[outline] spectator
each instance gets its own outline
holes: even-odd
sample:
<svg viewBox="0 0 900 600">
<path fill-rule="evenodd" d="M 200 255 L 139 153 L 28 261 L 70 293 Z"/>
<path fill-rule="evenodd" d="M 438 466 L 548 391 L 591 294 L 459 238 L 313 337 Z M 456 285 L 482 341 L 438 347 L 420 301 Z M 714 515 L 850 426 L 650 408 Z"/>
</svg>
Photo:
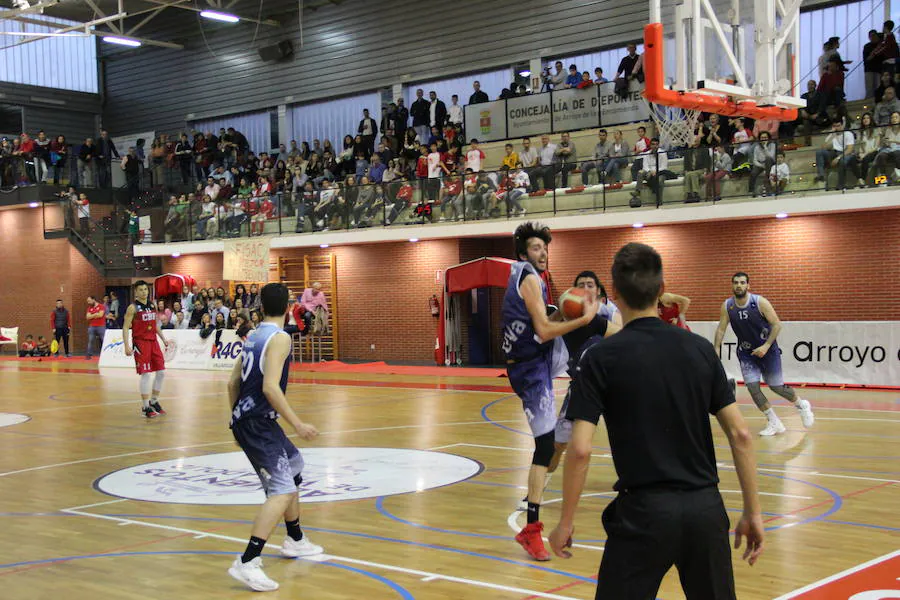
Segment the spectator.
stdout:
<svg viewBox="0 0 900 600">
<path fill-rule="evenodd" d="M 78 156 L 78 167 L 80 182 L 83 187 L 93 187 L 95 183 L 94 175 L 95 171 L 94 161 L 97 152 L 92 138 L 87 138 L 80 148 Z"/>
<path fill-rule="evenodd" d="M 398 98 L 397 102 L 396 117 L 397 129 L 396 134 L 397 140 L 404 140 L 408 127 L 409 115 L 409 110 L 405 107 L 403 98 Z"/>
<path fill-rule="evenodd" d="M 790 181 L 790 168 L 786 160 L 784 152 L 778 152 L 776 156 L 776 163 L 771 168 L 768 181 L 769 187 L 768 192 L 777 195 L 783 194 Z"/>
<path fill-rule="evenodd" d="M 42 357 L 50 357 L 50 345 L 45 336 L 39 335 L 37 339 L 35 351 L 35 355 Z"/>
<path fill-rule="evenodd" d="M 464 119 L 464 114 L 463 107 L 458 104 L 458 95 L 454 94 L 451 97 L 451 105 L 448 109 L 448 123 L 462 127 Z"/>
<path fill-rule="evenodd" d="M 510 169 L 515 169 L 517 164 L 519 163 L 519 159 L 518 155 L 514 150 L 512 143 L 505 143 L 504 150 L 505 154 L 501 165 L 508 167 Z"/>
<path fill-rule="evenodd" d="M 833 123 L 831 132 L 827 135 L 822 146 L 816 153 L 816 159 L 817 175 L 813 182 L 824 182 L 827 191 L 829 188 L 826 175 L 826 169 L 833 168 L 838 168 L 838 189 L 844 189 L 847 168 L 854 158 L 853 146 L 855 142 L 855 138 L 851 131 L 845 131 L 843 119 L 838 119 Z"/>
<path fill-rule="evenodd" d="M 119 320 L 121 316 L 120 307 L 120 303 L 116 292 L 111 290 L 109 297 L 107 324 L 107 329 L 115 329 L 119 328 Z"/>
<path fill-rule="evenodd" d="M 763 132 L 767 132 L 771 140 L 777 140 L 779 131 L 780 121 L 773 119 L 766 119 L 765 118 L 756 120 L 752 129 L 752 137 L 755 139 L 759 139 L 760 134 Z"/>
<path fill-rule="evenodd" d="M 469 104 L 475 104 L 488 102 L 489 98 L 487 94 L 481 90 L 480 82 L 476 80 L 473 83 L 473 92 L 470 97 Z"/>
<path fill-rule="evenodd" d="M 317 154 L 319 159 L 323 158 L 324 151 L 321 145 L 321 141 L 318 139 L 314 139 L 313 142 L 312 153 Z"/>
<path fill-rule="evenodd" d="M 211 312 L 212 315 L 216 315 L 221 316 L 223 320 L 228 318 L 229 313 L 229 309 L 225 306 L 223 301 L 221 297 L 216 297 L 213 303 L 213 309 Z M 218 317 L 214 316 L 214 321 L 217 322 L 218 321 Z"/>
<path fill-rule="evenodd" d="M 735 130 L 732 137 L 733 149 L 733 167 L 732 171 L 735 173 L 742 173 L 751 169 L 750 160 L 753 149 L 753 135 L 751 131 L 747 126 L 747 120 L 743 118 L 735 119 Z"/>
<path fill-rule="evenodd" d="M 608 79 L 603 76 L 603 69 L 600 67 L 596 67 L 594 71 L 595 76 L 594 83 L 598 85 L 608 83 Z"/>
<path fill-rule="evenodd" d="M 213 201 L 218 200 L 221 189 L 220 185 L 215 181 L 213 176 L 211 174 L 207 179 L 207 184 L 203 191 L 204 195 L 209 197 Z"/>
<path fill-rule="evenodd" d="M 368 178 L 373 183 L 381 183 L 387 166 L 381 161 L 380 155 L 376 153 L 372 155 L 372 162 L 368 171 Z"/>
<path fill-rule="evenodd" d="M 304 319 L 305 314 L 305 310 L 301 304 L 297 302 L 295 294 L 291 293 L 289 296 L 289 308 L 285 316 L 284 331 L 291 335 L 298 333 L 303 334 L 307 332 L 309 328 L 307 323 Z"/>
<path fill-rule="evenodd" d="M 562 133 L 561 137 L 561 141 L 556 150 L 557 158 L 561 172 L 561 183 L 564 188 L 568 187 L 568 177 L 570 172 L 577 168 L 577 153 L 575 145 L 571 142 L 569 133 Z"/>
<path fill-rule="evenodd" d="M 215 319 L 214 324 L 215 330 L 219 331 L 227 329 L 227 321 L 228 311 L 224 314 L 218 311 L 215 315 Z"/>
<path fill-rule="evenodd" d="M 757 197 L 757 182 L 760 175 L 763 175 L 764 185 L 767 181 L 766 176 L 771 170 L 776 161 L 776 146 L 775 142 L 771 141 L 771 137 L 768 131 L 762 131 L 758 139 L 758 143 L 753 144 L 751 158 L 752 163 L 749 184 L 749 192 L 753 197 Z"/>
<path fill-rule="evenodd" d="M 900 111 L 900 100 L 896 99 L 895 87 L 887 87 L 884 92 L 881 102 L 876 105 L 874 113 L 874 118 L 876 126 L 886 126 L 890 124 L 891 113 Z"/>
<path fill-rule="evenodd" d="M 485 154 L 479 147 L 479 143 L 477 139 L 472 139 L 470 143 L 470 148 L 466 154 L 466 168 L 469 169 L 476 173 L 481 171 L 483 161 L 485 160 Z"/>
<path fill-rule="evenodd" d="M 509 177 L 510 181 L 506 195 L 507 211 L 510 216 L 516 214 L 521 217 L 525 215 L 527 211 L 522 205 L 521 202 L 527 195 L 531 185 L 528 174 L 522 168 L 521 163 L 518 163 L 515 169 L 510 172 Z"/>
<path fill-rule="evenodd" d="M 117 160 L 120 156 L 114 142 L 110 138 L 107 129 L 101 129 L 97 145 L 97 166 L 99 178 L 99 187 L 104 188 L 110 187 L 111 183 L 111 162 L 114 156 Z"/>
<path fill-rule="evenodd" d="M 856 151 L 856 157 L 850 166 L 861 187 L 867 184 L 874 185 L 874 176 L 873 165 L 878 154 L 882 137 L 882 131 L 876 127 L 871 113 L 867 112 L 862 115 L 860 123 L 860 130 L 856 137 L 856 143 L 854 147 Z"/>
<path fill-rule="evenodd" d="M 650 141 L 650 145 L 642 161 L 642 169 L 636 181 L 636 188 L 631 194 L 634 201 L 631 205 L 640 206 L 640 192 L 645 181 L 660 203 L 662 186 L 666 180 L 675 178 L 675 174 L 668 170 L 668 155 L 665 149 L 660 148 L 659 139 L 654 137 Z"/>
<path fill-rule="evenodd" d="M 190 320 L 188 326 L 191 330 L 197 328 L 201 323 L 204 316 L 209 317 L 207 310 L 200 298 L 197 298 L 194 302 L 193 310 L 191 313 Z"/>
<path fill-rule="evenodd" d="M 595 146 L 594 152 L 591 161 L 587 161 L 581 166 L 582 174 L 582 185 L 587 186 L 589 182 L 589 172 L 593 170 L 598 170 L 598 183 L 604 183 L 606 162 L 609 156 L 610 148 L 610 144 L 608 141 L 608 132 L 604 129 L 600 129 L 598 133 L 598 142 Z"/>
<path fill-rule="evenodd" d="M 873 29 L 868 32 L 869 42 L 864 45 L 863 50 L 863 57 L 866 93 L 866 98 L 870 98 L 874 97 L 875 89 L 878 87 L 883 70 L 883 57 L 878 55 L 873 55 L 875 50 L 880 44 L 882 40 L 881 34 L 877 30 Z"/>
<path fill-rule="evenodd" d="M 732 133 L 729 126 L 722 121 L 721 117 L 717 114 L 711 114 L 704 126 L 703 131 L 703 141 L 704 145 L 713 148 L 719 145 L 724 145 L 730 143 L 732 137 Z"/>
<path fill-rule="evenodd" d="M 817 89 L 817 94 L 819 102 L 816 112 L 823 113 L 829 107 L 840 108 L 844 100 L 844 77 L 843 68 L 839 59 L 833 57 L 829 62 L 825 73 L 820 80 Z"/>
<path fill-rule="evenodd" d="M 91 222 L 90 217 L 90 201 L 85 193 L 81 193 L 78 198 L 74 203 L 77 207 L 77 212 L 80 225 L 80 232 L 83 238 L 87 238 L 90 233 L 90 226 Z"/>
<path fill-rule="evenodd" d="M 49 180 L 50 148 L 51 141 L 42 129 L 34 141 L 34 165 L 36 178 L 34 182 L 39 183 L 45 182 Z"/>
<path fill-rule="evenodd" d="M 440 220 L 444 221 L 448 218 L 446 213 L 451 212 L 450 218 L 455 221 L 463 214 L 462 197 L 462 183 L 457 172 L 453 171 L 444 179 L 440 194 L 441 215 Z"/>
<path fill-rule="evenodd" d="M 439 132 L 447 121 L 447 109 L 445 103 L 437 98 L 437 95 L 435 91 L 430 91 L 429 94 L 430 101 L 429 106 L 429 128 L 437 128 Z"/>
<path fill-rule="evenodd" d="M 555 71 L 551 76 L 548 68 L 545 72 L 545 86 L 549 85 L 549 89 L 563 89 L 567 75 L 563 68 L 563 63 L 560 61 L 556 61 L 554 65 Z"/>
<path fill-rule="evenodd" d="M 638 138 L 635 143 L 633 149 L 635 155 L 640 154 L 645 152 L 649 149 L 650 145 L 650 140 L 646 134 L 646 128 L 640 125 L 637 129 Z"/>
<path fill-rule="evenodd" d="M 250 313 L 250 321 L 253 327 L 253 328 L 257 328 L 261 321 L 260 314 L 258 310 L 252 310 Z"/>
<path fill-rule="evenodd" d="M 185 316 L 183 311 L 177 311 L 175 314 L 175 318 L 174 329 L 184 330 L 188 328 L 189 323 Z"/>
<path fill-rule="evenodd" d="M 616 88 L 616 93 L 621 96 L 627 95 L 629 85 L 632 80 L 643 82 L 642 59 L 637 53 L 637 48 L 635 44 L 627 44 L 627 55 L 623 57 L 617 69 L 615 78 Z"/>
<path fill-rule="evenodd" d="M 69 338 L 71 327 L 71 320 L 69 311 L 64 306 L 63 300 L 57 299 L 55 308 L 51 313 L 50 323 L 56 343 L 62 343 L 67 358 L 71 357 L 69 346 Z M 57 350 L 56 356 L 59 356 L 59 351 Z"/>
<path fill-rule="evenodd" d="M 50 145 L 50 165 L 53 169 L 53 181 L 54 185 L 60 185 L 60 176 L 64 171 L 68 158 L 69 148 L 65 136 L 59 135 Z"/>
<path fill-rule="evenodd" d="M 900 168 L 900 112 L 893 112 L 890 118 L 890 127 L 883 129 L 881 147 L 875 159 L 875 165 L 876 171 L 887 177 L 889 181 L 896 182 L 895 169 Z"/>
<path fill-rule="evenodd" d="M 35 175 L 34 168 L 34 160 L 36 147 L 34 142 L 27 133 L 22 133 L 19 139 L 19 145 L 14 153 L 21 157 L 22 161 L 22 167 L 24 165 L 26 181 L 22 183 L 37 183 L 38 181 Z"/>
<path fill-rule="evenodd" d="M 125 173 L 126 182 L 129 192 L 129 199 L 134 200 L 139 196 L 141 180 L 140 176 L 142 164 L 136 155 L 136 151 L 134 147 L 129 147 L 127 153 L 123 158 L 121 164 L 121 168 Z"/>
<path fill-rule="evenodd" d="M 165 330 L 172 330 L 176 329 L 175 325 L 170 321 L 169 317 L 165 315 L 160 315 L 160 329 Z"/>
<path fill-rule="evenodd" d="M 104 306 L 98 302 L 94 296 L 90 295 L 87 298 L 87 306 L 86 319 L 88 322 L 88 338 L 86 350 L 86 359 L 91 360 L 94 341 L 96 338 L 98 350 L 102 350 L 102 345 L 105 332 L 105 315 L 106 311 Z"/>
<path fill-rule="evenodd" d="M 565 88 L 573 88 L 577 86 L 581 82 L 582 78 L 578 72 L 577 65 L 571 64 L 568 69 L 568 75 L 565 80 L 564 85 Z"/>
<path fill-rule="evenodd" d="M 579 89 L 584 89 L 590 87 L 594 85 L 594 81 L 591 79 L 591 75 L 588 71 L 584 71 L 579 82 L 575 87 Z"/>
<path fill-rule="evenodd" d="M 700 194 L 702 184 L 711 167 L 711 158 L 709 148 L 701 146 L 702 140 L 702 135 L 696 135 L 692 141 L 690 146 L 685 153 L 684 159 L 685 199 L 685 203 L 694 203 L 701 201 Z"/>
<path fill-rule="evenodd" d="M 201 339 L 205 339 L 209 337 L 216 329 L 216 328 L 210 315 L 211 314 L 205 313 L 202 316 L 201 320 L 197 327 Z M 220 314 L 218 318 L 222 318 Z"/>
<path fill-rule="evenodd" d="M 167 319 L 171 319 L 172 311 L 166 307 L 166 302 L 164 298 L 159 298 L 156 303 L 157 311 L 157 316 L 160 320 L 164 315 Z"/>
<path fill-rule="evenodd" d="M 430 103 L 424 99 L 424 93 L 422 89 L 416 89 L 416 99 L 410 108 L 410 114 L 412 118 L 413 129 L 418 137 L 420 142 L 426 142 L 428 137 L 430 117 Z M 484 101 L 488 101 L 486 97 Z"/>
<path fill-rule="evenodd" d="M 315 281 L 310 288 L 305 289 L 300 298 L 300 303 L 305 312 L 309 314 L 310 319 L 320 311 L 323 311 L 325 315 L 329 315 L 329 309 L 326 296 L 322 289 L 321 282 Z M 311 322 L 307 325 L 311 328 Z"/>
<path fill-rule="evenodd" d="M 376 121 L 369 116 L 369 109 L 363 109 L 363 117 L 358 126 L 357 132 L 361 136 L 363 145 L 370 156 L 374 150 L 374 143 L 379 130 Z"/>
<path fill-rule="evenodd" d="M 519 155 L 519 159 L 523 166 L 525 173 L 530 177 L 532 189 L 536 182 L 535 172 L 539 166 L 539 153 L 537 149 L 531 146 L 530 137 L 523 137 L 522 140 L 523 147 L 522 151 Z"/>
<path fill-rule="evenodd" d="M 541 140 L 542 146 L 539 152 L 539 168 L 535 175 L 542 178 L 543 185 L 542 190 L 551 190 L 555 189 L 555 177 L 558 169 L 557 160 L 557 145 L 550 143 L 548 135 L 542 135 Z"/>
<path fill-rule="evenodd" d="M 22 358 L 25 357 L 31 357 L 35 356 L 36 350 L 36 343 L 34 342 L 33 335 L 28 334 L 20 346 L 18 353 L 18 357 Z"/>
<path fill-rule="evenodd" d="M 719 144 L 715 146 L 712 158 L 712 169 L 706 176 L 706 192 L 707 200 L 721 201 L 721 184 L 722 180 L 728 179 L 732 168 L 732 159 L 730 155 L 726 153 L 722 145 Z"/>
<path fill-rule="evenodd" d="M 182 180 L 182 184 L 186 185 L 190 183 L 194 163 L 193 158 L 193 146 L 186 133 L 182 133 L 179 140 L 176 144 L 174 153 L 179 166 Z"/>
<path fill-rule="evenodd" d="M 272 201 L 270 195 L 265 195 L 259 205 L 256 213 L 251 215 L 251 222 L 250 231 L 251 237 L 256 229 L 256 235 L 263 235 L 265 228 L 265 223 L 269 220 L 274 219 L 276 206 Z"/>
<path fill-rule="evenodd" d="M 889 87 L 894 87 L 892 74 L 886 71 L 881 74 L 880 81 L 874 92 L 874 96 L 876 104 L 882 101 L 885 90 Z"/>
<path fill-rule="evenodd" d="M 896 71 L 896 63 L 898 58 L 900 58 L 900 50 L 893 32 L 894 26 L 894 22 L 890 20 L 884 22 L 882 32 L 881 41 L 870 55 L 870 59 L 881 60 L 883 72 L 887 72 L 893 75 Z"/>
<path fill-rule="evenodd" d="M 623 134 L 621 130 L 614 131 L 614 138 L 609 151 L 609 157 L 603 167 L 603 171 L 605 174 L 605 182 L 612 182 L 618 184 L 622 183 L 620 170 L 628 165 L 628 161 L 629 149 L 623 138 Z"/>
</svg>

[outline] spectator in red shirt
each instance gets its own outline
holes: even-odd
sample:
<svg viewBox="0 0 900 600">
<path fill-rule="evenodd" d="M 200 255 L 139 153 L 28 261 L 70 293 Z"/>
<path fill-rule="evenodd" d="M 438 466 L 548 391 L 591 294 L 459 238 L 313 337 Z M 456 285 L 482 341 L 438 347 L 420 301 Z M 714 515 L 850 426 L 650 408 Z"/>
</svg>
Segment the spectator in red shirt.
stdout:
<svg viewBox="0 0 900 600">
<path fill-rule="evenodd" d="M 582 78 L 580 82 L 575 86 L 579 89 L 582 89 L 593 86 L 595 82 L 591 78 L 591 74 L 587 71 L 582 72 Z"/>
<path fill-rule="evenodd" d="M 88 339 L 86 351 L 86 358 L 91 360 L 94 341 L 96 337 L 98 347 L 101 351 L 106 328 L 105 325 L 106 307 L 101 303 L 97 302 L 96 298 L 92 295 L 87 297 L 88 308 L 86 314 L 86 318 L 88 322 Z"/>
<path fill-rule="evenodd" d="M 18 354 L 19 357 L 35 356 L 36 349 L 36 345 L 31 334 L 27 334 L 24 341 L 20 346 Z"/>
</svg>

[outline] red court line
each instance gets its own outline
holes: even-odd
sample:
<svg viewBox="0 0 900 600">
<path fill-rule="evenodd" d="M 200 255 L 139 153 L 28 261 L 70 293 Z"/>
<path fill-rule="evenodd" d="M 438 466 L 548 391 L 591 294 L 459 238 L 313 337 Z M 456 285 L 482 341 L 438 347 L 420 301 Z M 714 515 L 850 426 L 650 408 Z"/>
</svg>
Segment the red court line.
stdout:
<svg viewBox="0 0 900 600">
<path fill-rule="evenodd" d="M 575 581 L 555 587 L 550 589 L 545 590 L 541 593 L 547 594 L 551 594 L 569 589 L 576 586 L 585 584 L 586 582 L 578 580 L 580 581 Z M 541 596 L 531 595 L 521 599 L 524 600 L 533 600 Z M 591 578 L 596 579 L 596 576 Z"/>
</svg>

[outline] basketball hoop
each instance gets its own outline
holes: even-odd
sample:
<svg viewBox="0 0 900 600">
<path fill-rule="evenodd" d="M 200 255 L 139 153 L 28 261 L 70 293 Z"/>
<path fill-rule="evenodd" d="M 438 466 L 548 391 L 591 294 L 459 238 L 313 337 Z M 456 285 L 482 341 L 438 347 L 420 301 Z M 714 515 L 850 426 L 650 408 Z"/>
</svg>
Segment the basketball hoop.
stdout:
<svg viewBox="0 0 900 600">
<path fill-rule="evenodd" d="M 690 146 L 694 139 L 695 133 L 701 114 L 700 110 L 691 109 L 652 103 L 644 99 L 651 117 L 656 125 L 657 133 L 660 142 L 660 146 L 668 150 L 673 148 Z"/>
</svg>

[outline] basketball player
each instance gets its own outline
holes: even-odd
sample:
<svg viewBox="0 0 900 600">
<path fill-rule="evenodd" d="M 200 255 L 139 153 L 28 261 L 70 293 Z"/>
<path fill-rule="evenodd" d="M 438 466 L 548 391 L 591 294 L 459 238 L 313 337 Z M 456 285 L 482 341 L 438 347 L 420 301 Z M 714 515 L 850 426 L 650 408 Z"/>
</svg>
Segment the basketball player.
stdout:
<svg viewBox="0 0 900 600">
<path fill-rule="evenodd" d="M 535 447 L 528 482 L 527 524 L 515 538 L 534 560 L 545 561 L 551 559 L 541 536 L 543 525 L 538 517 L 546 473 L 554 454 L 554 431 L 557 419 L 552 383 L 554 358 L 558 359 L 557 348 L 561 353 L 561 344 L 551 343 L 557 338 L 591 323 L 597 313 L 597 303 L 593 297 L 585 297 L 584 316 L 565 322 L 556 322 L 547 317 L 546 288 L 540 274 L 548 268 L 548 244 L 552 240 L 549 228 L 530 222 L 518 226 L 514 234 L 515 253 L 518 260 L 512 267 L 502 306 L 503 341 L 502 346 L 506 357 L 508 377 L 512 388 L 522 402 L 525 414 L 534 437 Z"/>
<path fill-rule="evenodd" d="M 549 483 L 552 474 L 557 468 L 571 436 L 572 422 L 565 418 L 566 411 L 571 390 L 571 379 L 574 375 L 578 360 L 585 349 L 600 339 L 607 337 L 619 331 L 621 327 L 613 323 L 598 311 L 594 319 L 587 325 L 574 330 L 562 336 L 568 352 L 567 372 L 570 378 L 569 388 L 558 416 L 554 434 L 554 454 L 548 467 L 544 483 L 544 491 Z M 592 271 L 587 270 L 580 273 L 575 278 L 574 287 L 584 289 L 588 296 L 597 302 L 600 288 L 599 277 Z M 528 499 L 527 495 L 519 504 L 518 510 L 523 511 L 527 510 Z"/>
<path fill-rule="evenodd" d="M 730 323 L 738 341 L 737 355 L 744 382 L 755 404 L 767 416 L 768 424 L 758 435 L 771 436 L 785 432 L 785 427 L 761 390 L 760 382 L 763 378 L 773 392 L 793 403 L 798 410 L 804 427 L 809 428 L 814 425 L 814 416 L 811 405 L 808 401 L 798 397 L 793 389 L 783 383 L 781 352 L 776 340 L 782 328 L 781 322 L 769 301 L 761 296 L 749 293 L 749 277 L 747 273 L 737 271 L 732 278 L 733 297 L 726 300 L 722 305 L 719 324 L 716 332 L 714 346 L 721 357 L 721 345 L 727 328 Z"/>
<path fill-rule="evenodd" d="M 157 317 L 157 310 L 149 300 L 149 284 L 141 279 L 133 285 L 135 302 L 129 305 L 125 313 L 123 327 L 123 340 L 125 356 L 135 356 L 136 370 L 140 377 L 140 391 L 142 403 L 142 411 L 145 417 L 152 418 L 167 414 L 158 402 L 165 373 L 165 358 L 157 342 L 157 338 L 168 348 L 169 342 L 163 337 Z M 126 332 L 131 329 L 131 340 Z"/>
<path fill-rule="evenodd" d="M 660 319 L 666 322 L 689 331 L 691 330 L 687 325 L 685 319 L 685 315 L 690 305 L 690 298 L 667 292 L 664 292 L 660 297 L 657 303 L 658 314 Z"/>
<path fill-rule="evenodd" d="M 228 571 L 230 575 L 255 591 L 275 591 L 279 585 L 267 577 L 262 569 L 261 552 L 279 520 L 284 518 L 287 534 L 280 551 L 282 556 L 292 558 L 322 554 L 323 548 L 313 544 L 305 537 L 300 525 L 298 487 L 302 481 L 303 458 L 275 420 L 282 416 L 303 440 L 313 440 L 318 433 L 315 427 L 300 420 L 289 404 L 285 396 L 290 362 L 291 338 L 282 328 L 288 307 L 288 290 L 283 284 L 271 283 L 261 288 L 260 295 L 264 319 L 249 336 L 232 371 L 228 386 L 229 402 L 232 411 L 230 427 L 236 440 L 260 478 L 266 499 L 254 522 L 249 542 L 243 555 L 236 558 Z"/>
</svg>

